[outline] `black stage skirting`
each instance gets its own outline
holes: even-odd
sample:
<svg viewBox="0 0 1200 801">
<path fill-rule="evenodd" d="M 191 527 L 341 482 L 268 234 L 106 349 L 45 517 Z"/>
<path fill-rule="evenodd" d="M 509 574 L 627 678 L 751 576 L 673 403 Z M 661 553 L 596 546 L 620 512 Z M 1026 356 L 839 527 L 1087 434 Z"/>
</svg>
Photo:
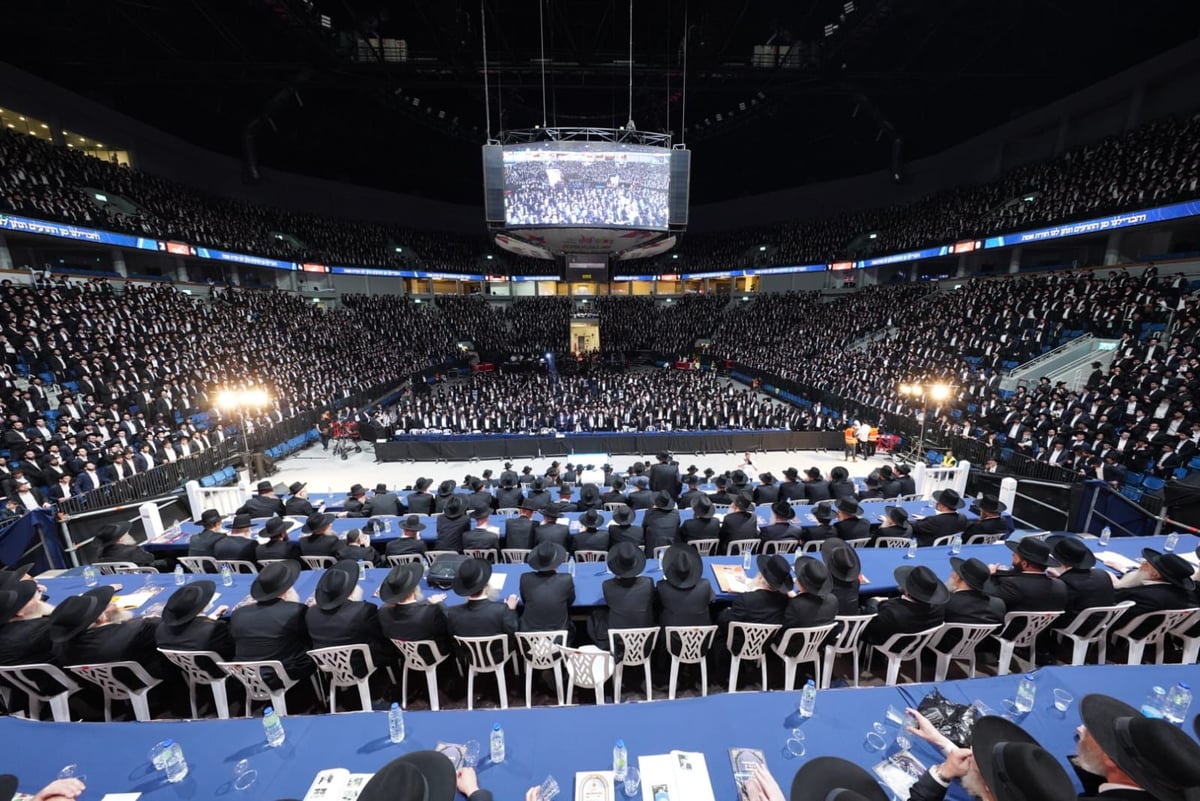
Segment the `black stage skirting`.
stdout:
<svg viewBox="0 0 1200 801">
<path fill-rule="evenodd" d="M 461 461 L 472 459 L 528 458 L 542 456 L 568 456 L 575 453 L 644 454 L 665 450 L 680 453 L 714 453 L 771 450 L 842 450 L 844 435 L 840 432 L 731 432 L 574 434 L 561 436 L 414 436 L 375 445 L 377 459 L 385 462 L 411 460 L 429 461 L 434 460 Z"/>
</svg>

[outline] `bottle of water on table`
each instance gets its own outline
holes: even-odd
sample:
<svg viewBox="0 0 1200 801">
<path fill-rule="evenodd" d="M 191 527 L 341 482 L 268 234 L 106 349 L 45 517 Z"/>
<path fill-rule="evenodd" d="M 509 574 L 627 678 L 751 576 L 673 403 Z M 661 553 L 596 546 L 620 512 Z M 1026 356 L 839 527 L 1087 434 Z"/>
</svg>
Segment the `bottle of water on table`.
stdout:
<svg viewBox="0 0 1200 801">
<path fill-rule="evenodd" d="M 406 735 L 403 711 L 398 702 L 393 702 L 390 708 L 388 717 L 389 733 L 389 740 L 393 743 L 402 743 Z"/>
<path fill-rule="evenodd" d="M 490 736 L 490 763 L 497 764 L 504 762 L 506 754 L 505 741 L 504 734 L 500 724 L 497 722 L 493 726 Z"/>
<path fill-rule="evenodd" d="M 1102 530 L 1099 539 L 1099 544 L 1103 547 L 1108 545 L 1112 535 L 1112 531 L 1110 527 L 1106 526 Z"/>
<path fill-rule="evenodd" d="M 98 584 L 99 576 L 99 571 L 93 565 L 89 564 L 83 568 L 83 576 L 87 587 L 94 587 Z"/>
<path fill-rule="evenodd" d="M 228 563 L 222 562 L 220 569 L 220 573 L 222 584 L 227 587 L 233 586 L 233 576 L 232 571 Z"/>
<path fill-rule="evenodd" d="M 177 563 L 177 564 L 174 570 L 174 581 L 177 586 L 183 586 L 186 582 L 186 576 L 182 564 Z"/>
<path fill-rule="evenodd" d="M 917 554 L 918 544 L 918 540 L 914 537 L 910 539 L 907 554 L 906 552 L 905 559 L 915 559 Z"/>
<path fill-rule="evenodd" d="M 1028 713 L 1033 709 L 1036 693 L 1036 686 L 1032 674 L 1025 674 L 1019 682 L 1014 705 L 1019 713 Z"/>
<path fill-rule="evenodd" d="M 1192 692 L 1188 683 L 1184 682 L 1179 682 L 1168 692 L 1165 704 L 1163 706 L 1163 717 L 1169 722 L 1176 725 L 1181 724 L 1186 717 L 1192 700 Z"/>
<path fill-rule="evenodd" d="M 172 740 L 168 740 L 164 742 L 163 766 L 168 783 L 177 783 L 183 780 L 188 774 L 188 767 L 180 745 Z"/>
<path fill-rule="evenodd" d="M 567 572 L 570 576 L 574 577 L 576 574 L 576 562 L 574 556 L 569 556 L 567 563 Z"/>
<path fill-rule="evenodd" d="M 957 533 L 953 535 L 951 542 L 951 554 L 961 554 L 963 542 L 961 533 Z"/>
<path fill-rule="evenodd" d="M 799 715 L 803 718 L 809 718 L 814 716 L 817 690 L 813 680 L 809 679 L 802 690 L 798 711 Z"/>
<path fill-rule="evenodd" d="M 1174 552 L 1177 546 L 1179 540 L 1179 536 L 1178 532 L 1172 532 L 1166 536 L 1163 545 L 1164 552 L 1169 553 Z"/>
<path fill-rule="evenodd" d="M 281 720 L 272 707 L 268 706 L 264 711 L 263 720 L 263 725 L 267 744 L 273 748 L 280 746 L 286 740 L 286 734 Z"/>
<path fill-rule="evenodd" d="M 614 781 L 619 782 L 624 781 L 628 771 L 628 756 L 626 747 L 622 739 L 617 740 L 613 749 L 613 763 Z"/>
</svg>

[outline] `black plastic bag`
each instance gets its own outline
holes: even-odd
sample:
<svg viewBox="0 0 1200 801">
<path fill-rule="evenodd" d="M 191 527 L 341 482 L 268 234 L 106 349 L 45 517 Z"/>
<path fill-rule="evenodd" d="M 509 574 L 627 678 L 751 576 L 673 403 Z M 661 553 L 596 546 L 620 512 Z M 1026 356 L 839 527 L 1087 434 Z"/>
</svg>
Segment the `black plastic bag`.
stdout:
<svg viewBox="0 0 1200 801">
<path fill-rule="evenodd" d="M 916 710 L 927 719 L 933 727 L 959 747 L 970 748 L 974 724 L 979 714 L 977 709 L 970 705 L 953 703 L 944 697 L 938 690 L 934 689 L 922 699 Z"/>
</svg>

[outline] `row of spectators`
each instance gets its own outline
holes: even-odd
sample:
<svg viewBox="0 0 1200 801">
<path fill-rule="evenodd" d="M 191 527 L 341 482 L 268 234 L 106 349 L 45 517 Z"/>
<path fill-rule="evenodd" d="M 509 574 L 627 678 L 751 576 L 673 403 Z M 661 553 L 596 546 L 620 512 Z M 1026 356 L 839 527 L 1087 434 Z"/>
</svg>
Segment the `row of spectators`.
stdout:
<svg viewBox="0 0 1200 801">
<path fill-rule="evenodd" d="M 1200 116 L 1160 119 L 1127 133 L 1069 151 L 1049 161 L 1018 167 L 991 182 L 937 192 L 908 204 L 729 231 L 688 234 L 677 249 L 690 271 L 723 270 L 745 266 L 762 257 L 759 247 L 768 243 L 771 264 L 824 263 L 855 255 L 901 251 L 1047 224 L 1157 205 L 1200 196 Z M 28 136 L 0 132 L 0 209 L 37 217 L 279 258 L 334 264 L 399 267 L 413 264 L 456 272 L 481 272 L 483 253 L 492 252 L 487 271 L 520 274 L 555 274 L 556 263 L 518 257 L 493 249 L 483 234 L 467 236 L 301 214 L 209 195 L 143 172 L 105 162 Z M 643 195 L 660 193 L 644 181 L 573 190 L 568 186 L 510 193 L 507 201 L 522 208 L 550 203 L 567 223 L 594 224 L 599 207 L 609 207 L 627 223 L 655 226 L 661 222 Z M 680 262 L 671 261 L 669 272 L 677 272 Z M 135 204 L 132 208 L 113 199 L 123 198 Z M 598 195 L 592 200 L 577 200 L 588 193 Z M 95 199 L 97 193 L 110 197 L 105 203 Z M 562 193 L 573 200 L 557 202 Z"/>
</svg>

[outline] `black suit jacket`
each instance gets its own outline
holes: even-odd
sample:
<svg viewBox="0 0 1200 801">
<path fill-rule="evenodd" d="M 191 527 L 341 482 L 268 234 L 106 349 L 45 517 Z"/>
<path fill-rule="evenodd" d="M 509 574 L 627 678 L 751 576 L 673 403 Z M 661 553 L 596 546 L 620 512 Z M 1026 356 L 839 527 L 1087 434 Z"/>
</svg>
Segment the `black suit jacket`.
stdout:
<svg viewBox="0 0 1200 801">
<path fill-rule="evenodd" d="M 680 539 L 684 542 L 692 542 L 699 539 L 719 539 L 720 533 L 720 522 L 714 518 L 704 519 L 693 518 L 682 522 L 679 532 Z"/>
<path fill-rule="evenodd" d="M 862 634 L 862 640 L 872 644 L 883 644 L 894 634 L 920 632 L 941 624 L 944 620 L 944 607 L 932 606 L 902 597 L 898 597 L 883 602 L 879 605 L 875 618 L 868 623 Z"/>
<path fill-rule="evenodd" d="M 637 628 L 654 626 L 654 583 L 644 575 L 630 579 L 615 578 L 606 580 L 602 586 L 606 607 L 595 609 L 589 623 L 589 629 L 595 643 L 599 648 L 609 648 L 608 632 L 610 628 Z"/>
<path fill-rule="evenodd" d="M 674 509 L 666 511 L 658 509 L 651 509 L 646 511 L 643 520 L 642 527 L 644 531 L 646 552 L 652 556 L 654 547 L 671 545 L 678 541 L 680 522 L 680 514 Z"/>
<path fill-rule="evenodd" d="M 266 543 L 258 544 L 255 553 L 256 561 L 275 559 L 289 559 L 300 562 L 301 551 L 298 543 L 288 540 L 279 540 Z"/>
<path fill-rule="evenodd" d="M 505 548 L 529 549 L 533 548 L 534 533 L 539 523 L 529 518 L 521 517 L 513 517 L 506 520 L 505 531 Z"/>
<path fill-rule="evenodd" d="M 668 492 L 673 497 L 679 494 L 680 488 L 680 478 L 677 466 L 669 463 L 658 463 L 651 466 L 649 476 L 649 482 L 650 490 L 656 493 L 662 491 Z"/>
<path fill-rule="evenodd" d="M 996 517 L 968 522 L 962 533 L 964 542 L 969 541 L 970 537 L 982 534 L 1007 536 L 1012 530 L 1008 520 L 1002 517 Z"/>
<path fill-rule="evenodd" d="M 227 535 L 222 530 L 204 530 L 190 537 L 188 544 L 188 556 L 203 556 L 212 557 L 214 554 L 214 548 L 217 543 Z"/>
<path fill-rule="evenodd" d="M 277 515 L 283 516 L 285 512 L 284 503 L 276 497 L 270 497 L 266 495 L 257 495 L 248 499 L 237 512 L 248 514 L 253 518 L 265 518 Z"/>
<path fill-rule="evenodd" d="M 803 593 L 788 599 L 783 616 L 783 625 L 785 629 L 806 628 L 824 625 L 833 622 L 838 612 L 839 601 L 833 594 L 818 595 L 807 593 Z"/>
<path fill-rule="evenodd" d="M 368 645 L 374 666 L 381 668 L 398 660 L 398 651 L 384 639 L 377 619 L 378 609 L 374 603 L 348 600 L 336 608 L 327 611 L 315 606 L 308 609 L 305 621 L 314 649 L 344 645 L 359 644 Z M 352 659 L 351 664 L 356 676 L 363 677 L 366 673 L 365 662 L 356 654 Z"/>
<path fill-rule="evenodd" d="M 864 518 L 846 518 L 848 519 L 836 521 L 832 526 L 835 531 L 836 536 L 844 540 L 861 539 L 870 537 L 870 521 Z"/>
<path fill-rule="evenodd" d="M 155 561 L 153 555 L 136 545 L 114 542 L 104 544 L 97 561 L 112 562 L 131 562 L 140 566 L 152 566 Z"/>
<path fill-rule="evenodd" d="M 1118 623 L 1118 627 L 1128 623 L 1140 615 L 1156 611 L 1190 608 L 1196 605 L 1191 595 L 1181 588 L 1169 583 L 1148 583 L 1140 586 L 1116 589 L 1116 602 L 1122 602 L 1128 600 L 1134 601 L 1134 606 L 1127 609 Z M 1151 627 L 1143 623 L 1132 632 L 1135 637 L 1144 636 Z"/>
<path fill-rule="evenodd" d="M 1041 573 L 1025 573 L 1015 570 L 1002 570 L 993 575 L 991 593 L 1003 601 L 1007 612 L 1045 611 L 1064 610 L 1067 604 L 1067 586 L 1060 580 Z"/>
<path fill-rule="evenodd" d="M 967 525 L 967 519 L 958 512 L 947 512 L 937 514 L 915 522 L 912 527 L 914 536 L 917 537 L 919 546 L 926 547 L 931 545 L 936 538 L 963 532 Z"/>
<path fill-rule="evenodd" d="M 298 543 L 302 556 L 336 556 L 342 543 L 341 539 L 332 534 L 315 535 L 307 535 L 301 536 Z"/>
<path fill-rule="evenodd" d="M 719 533 L 719 554 L 728 554 L 729 542 L 742 539 L 759 539 L 758 524 L 758 519 L 755 515 L 748 512 L 729 512 L 721 522 Z"/>
<path fill-rule="evenodd" d="M 382 515 L 400 515 L 404 513 L 404 505 L 396 494 L 389 492 L 374 495 L 364 503 L 363 511 L 369 516 Z"/>
<path fill-rule="evenodd" d="M 547 541 L 555 543 L 561 546 L 569 552 L 571 549 L 571 535 L 568 527 L 560 523 L 555 523 L 551 524 L 543 523 L 538 526 L 534 531 L 534 546 Z"/>
<path fill-rule="evenodd" d="M 571 630 L 569 610 L 575 599 L 574 579 L 566 573 L 548 572 L 528 572 L 520 574 L 519 593 L 524 605 L 519 624 L 521 631 L 538 631 Z"/>
<path fill-rule="evenodd" d="M 966 589 L 952 593 L 945 607 L 944 616 L 945 622 L 963 623 L 967 624 L 1002 623 L 1006 612 L 1005 603 L 998 598 L 973 589 Z"/>
<path fill-rule="evenodd" d="M 644 532 L 642 527 L 637 525 L 622 526 L 613 524 L 608 527 L 608 532 L 610 548 L 621 542 L 629 542 L 640 548 L 644 546 Z"/>
<path fill-rule="evenodd" d="M 164 679 L 168 675 L 164 658 L 158 653 L 155 632 L 159 621 L 154 617 L 137 618 L 121 623 L 90 628 L 69 640 L 55 645 L 56 663 L 64 666 L 122 661 L 134 661 L 139 663 L 153 676 Z M 139 682 L 131 674 L 124 678 L 134 686 L 140 686 Z"/>
<path fill-rule="evenodd" d="M 505 603 L 482 600 L 469 600 L 466 604 L 447 608 L 446 613 L 449 633 L 454 636 L 471 637 L 492 636 L 500 634 L 512 635 L 519 627 L 517 612 L 509 609 Z"/>
<path fill-rule="evenodd" d="M 168 650 L 191 651 L 213 651 L 225 660 L 234 659 L 235 645 L 226 620 L 214 620 L 202 615 L 182 626 L 174 627 L 160 622 L 155 631 L 157 647 Z M 200 659 L 197 663 L 214 677 L 223 675 L 223 671 L 218 668 L 207 659 Z"/>
<path fill-rule="evenodd" d="M 588 550 L 594 550 L 607 551 L 609 547 L 609 535 L 607 529 L 600 529 L 593 531 L 589 531 L 585 529 L 574 536 L 572 545 L 574 551 Z"/>
<path fill-rule="evenodd" d="M 408 495 L 405 502 L 408 508 L 409 514 L 427 515 L 432 514 L 434 510 L 434 496 L 426 492 L 413 492 Z"/>
<path fill-rule="evenodd" d="M 427 552 L 427 547 L 423 540 L 418 537 L 407 538 L 403 537 L 388 543 L 386 550 L 386 555 L 423 554 Z"/>
<path fill-rule="evenodd" d="M 712 624 L 710 607 L 714 594 L 709 580 L 701 578 L 694 587 L 684 589 L 678 588 L 664 579 L 658 581 L 656 588 L 656 608 L 658 623 L 662 626 L 699 626 Z"/>
<path fill-rule="evenodd" d="M 235 642 L 235 656 L 240 661 L 279 660 L 291 678 L 308 678 L 316 669 L 306 652 L 312 647 L 306 624 L 307 608 L 304 604 L 277 599 L 249 604 L 234 611 L 230 620 L 230 630 Z"/>
<path fill-rule="evenodd" d="M 50 663 L 53 659 L 53 650 L 49 635 L 49 622 L 48 617 L 27 620 L 11 621 L 0 626 L 0 665 L 16 665 L 42 663 Z"/>
<path fill-rule="evenodd" d="M 1080 611 L 1086 608 L 1098 606 L 1110 606 L 1115 604 L 1116 590 L 1107 570 L 1094 569 L 1069 569 L 1058 577 L 1067 587 L 1067 601 L 1064 614 L 1055 621 L 1054 628 L 1065 627 L 1074 621 Z"/>
<path fill-rule="evenodd" d="M 382 635 L 387 639 L 412 641 L 425 640 L 435 641 L 443 654 L 452 654 L 452 640 L 449 633 L 445 609 L 441 604 L 417 603 L 386 605 L 380 608 L 377 619 Z"/>
<path fill-rule="evenodd" d="M 293 496 L 284 505 L 284 513 L 289 516 L 294 516 L 306 518 L 310 516 L 316 512 L 316 508 L 305 498 Z"/>
<path fill-rule="evenodd" d="M 832 499 L 829 482 L 824 479 L 806 481 L 803 485 L 803 494 L 805 499 L 810 503 L 816 503 Z"/>
<path fill-rule="evenodd" d="M 436 533 L 435 550 L 447 550 L 461 552 L 463 547 L 463 535 L 470 527 L 470 519 L 465 516 L 450 518 L 444 516 L 437 518 L 436 527 Z"/>
<path fill-rule="evenodd" d="M 499 536 L 495 533 L 486 529 L 472 528 L 463 534 L 463 545 L 464 549 L 485 548 L 500 549 Z"/>
<path fill-rule="evenodd" d="M 252 562 L 256 562 L 258 545 L 257 541 L 253 538 L 228 536 L 222 538 L 215 543 L 213 550 L 213 557 L 220 561 L 229 560 L 242 560 Z"/>
</svg>

